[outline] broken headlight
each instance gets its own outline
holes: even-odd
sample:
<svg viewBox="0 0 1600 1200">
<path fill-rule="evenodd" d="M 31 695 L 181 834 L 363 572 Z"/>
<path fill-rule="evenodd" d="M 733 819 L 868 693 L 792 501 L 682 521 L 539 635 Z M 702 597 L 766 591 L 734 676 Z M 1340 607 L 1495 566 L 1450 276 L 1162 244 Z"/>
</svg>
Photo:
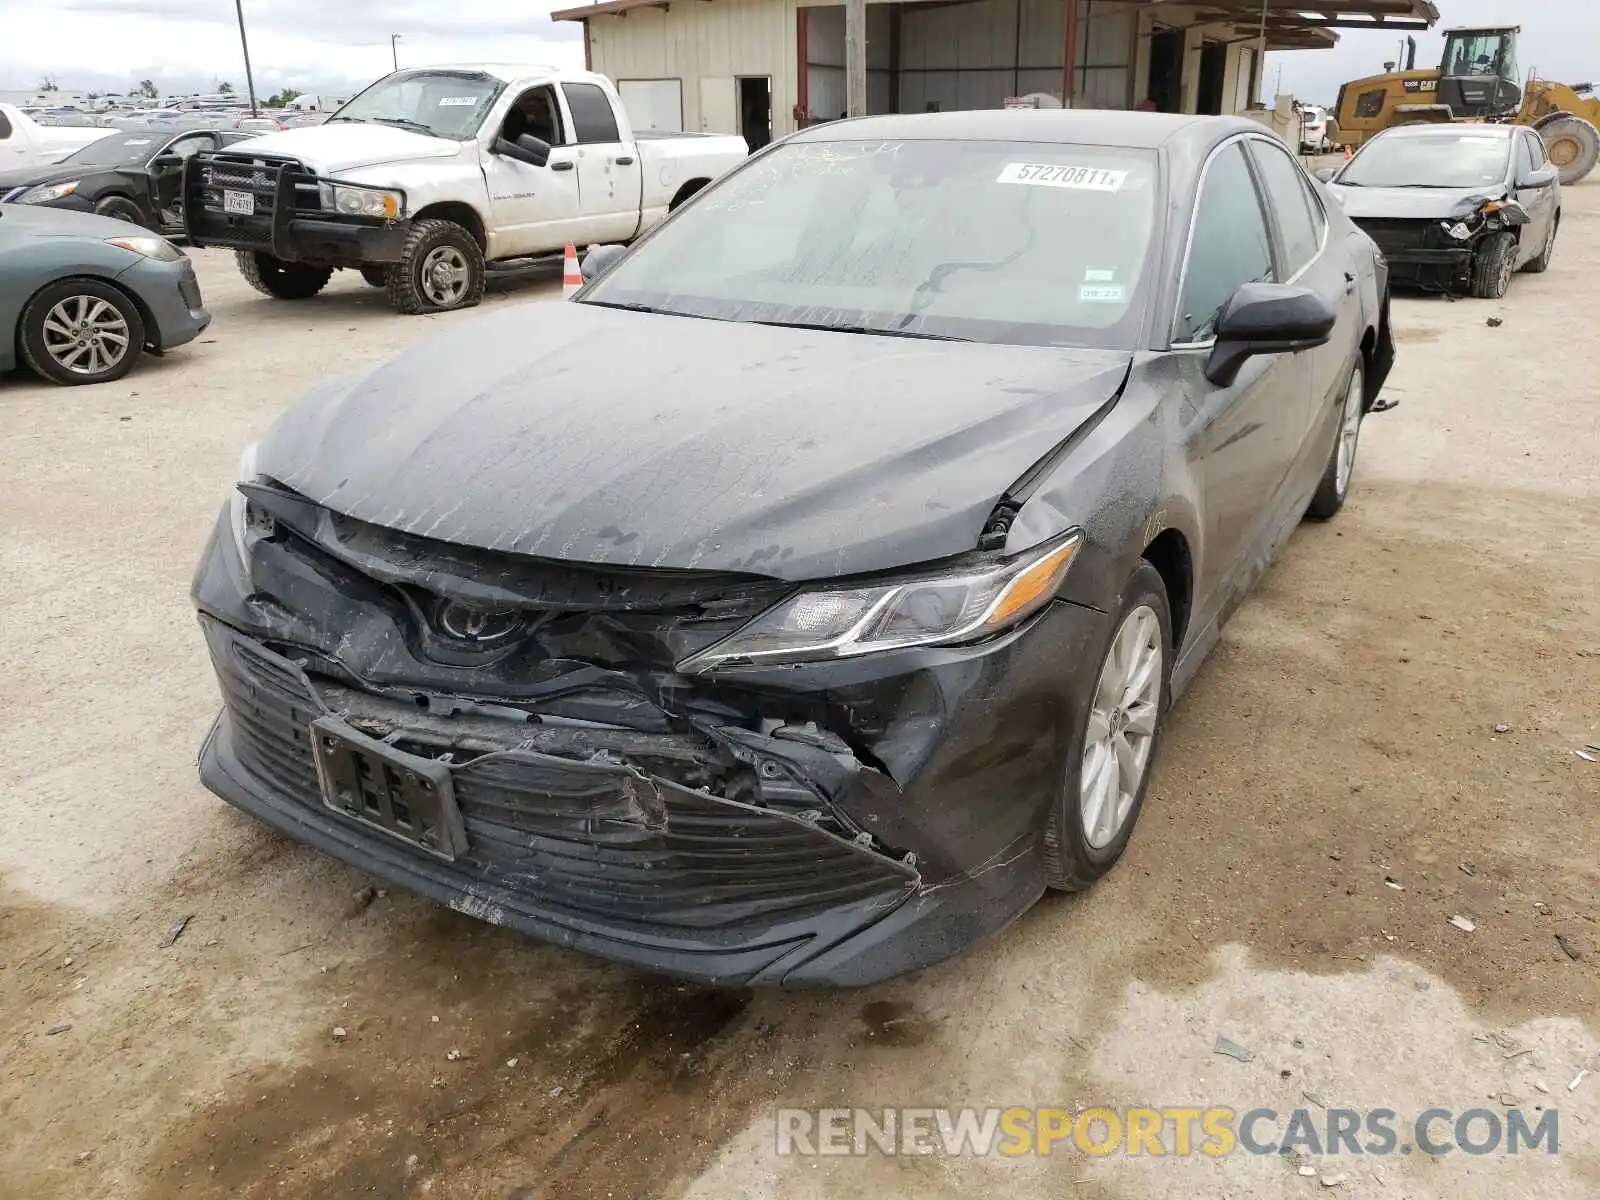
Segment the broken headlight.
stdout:
<svg viewBox="0 0 1600 1200">
<path fill-rule="evenodd" d="M 229 511 L 230 523 L 240 563 L 248 569 L 250 545 L 262 531 L 261 527 L 263 520 L 271 521 L 249 502 L 247 497 L 236 485 L 229 499 Z M 251 444 L 242 452 L 237 473 L 237 483 L 255 483 L 258 478 L 256 466 L 257 444 Z"/>
<path fill-rule="evenodd" d="M 850 657 L 909 646 L 956 644 L 978 640 L 1014 626 L 1043 608 L 1055 595 L 1083 538 L 1074 531 L 1021 554 L 985 565 L 849 587 L 812 588 L 793 595 L 730 636 L 679 664 L 683 671 L 700 671 L 724 665 L 793 663 Z"/>
</svg>

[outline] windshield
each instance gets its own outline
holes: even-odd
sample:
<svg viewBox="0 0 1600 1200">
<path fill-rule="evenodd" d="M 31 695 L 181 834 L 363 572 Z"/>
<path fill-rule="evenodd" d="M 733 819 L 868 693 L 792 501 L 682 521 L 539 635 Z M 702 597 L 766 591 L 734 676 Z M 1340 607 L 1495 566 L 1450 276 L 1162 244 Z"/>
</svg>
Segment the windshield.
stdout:
<svg viewBox="0 0 1600 1200">
<path fill-rule="evenodd" d="M 1506 136 L 1442 131 L 1419 136 L 1379 137 L 1370 142 L 1336 179 L 1338 185 L 1365 187 L 1393 187 L 1478 188 L 1502 183 L 1508 172 L 1511 138 Z"/>
<path fill-rule="evenodd" d="M 832 141 L 782 145 L 732 173 L 605 274 L 584 297 L 586 301 L 717 319 L 1002 343 L 1132 349 L 1144 312 L 1157 187 L 1155 159 L 1150 151 L 1042 143 L 942 141 Z"/>
<path fill-rule="evenodd" d="M 160 137 L 149 134 L 113 134 L 98 139 L 68 156 L 62 162 L 100 166 L 128 167 L 144 164 L 171 135 Z"/>
<path fill-rule="evenodd" d="M 463 140 L 473 137 L 504 84 L 480 71 L 415 70 L 393 74 L 377 82 L 342 107 L 329 119 L 334 122 L 348 121 L 386 123 L 443 138 Z"/>
</svg>

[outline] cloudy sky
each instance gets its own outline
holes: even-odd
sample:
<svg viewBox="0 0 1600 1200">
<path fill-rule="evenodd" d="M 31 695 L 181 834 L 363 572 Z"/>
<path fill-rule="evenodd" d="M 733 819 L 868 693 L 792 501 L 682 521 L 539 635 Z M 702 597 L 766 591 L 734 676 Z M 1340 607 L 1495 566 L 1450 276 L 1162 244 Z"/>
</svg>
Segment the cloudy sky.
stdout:
<svg viewBox="0 0 1600 1200">
<path fill-rule="evenodd" d="M 344 92 L 390 69 L 389 33 L 401 32 L 401 64 L 482 59 L 582 65 L 580 26 L 549 21 L 547 12 L 568 0 L 467 0 L 454 4 L 413 0 L 244 0 L 258 93 L 267 95 L 286 85 L 313 92 Z M 126 91 L 142 78 L 152 78 L 164 92 L 206 90 L 222 79 L 243 90 L 244 75 L 232 0 L 0 0 L 0 89 L 32 88 L 47 74 L 65 89 Z M 1594 0 L 1439 0 L 1444 25 L 1523 22 L 1522 67 L 1568 82 L 1600 78 L 1600 20 Z M 1331 101 L 1342 80 L 1376 72 L 1397 53 L 1398 38 L 1376 33 L 1346 32 L 1336 50 L 1272 55 L 1267 69 L 1269 93 L 1281 65 L 1284 89 L 1311 100 Z M 1436 33 L 1420 40 L 1418 66 L 1438 63 L 1443 40 Z"/>
</svg>

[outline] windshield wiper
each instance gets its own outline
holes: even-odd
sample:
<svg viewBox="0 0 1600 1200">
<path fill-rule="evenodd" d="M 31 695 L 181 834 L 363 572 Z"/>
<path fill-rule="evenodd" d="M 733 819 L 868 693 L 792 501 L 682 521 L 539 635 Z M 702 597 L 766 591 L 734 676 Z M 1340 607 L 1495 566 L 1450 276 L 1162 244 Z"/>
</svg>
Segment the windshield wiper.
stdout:
<svg viewBox="0 0 1600 1200">
<path fill-rule="evenodd" d="M 429 126 L 406 118 L 392 117 L 373 117 L 373 121 L 392 125 L 417 131 L 429 136 L 437 136 Z"/>
<path fill-rule="evenodd" d="M 774 327 L 879 336 L 953 342 L 970 342 L 970 339 L 947 335 L 891 328 L 877 327 L 855 324 L 841 324 L 789 322 L 770 320 L 749 322 Z"/>
</svg>

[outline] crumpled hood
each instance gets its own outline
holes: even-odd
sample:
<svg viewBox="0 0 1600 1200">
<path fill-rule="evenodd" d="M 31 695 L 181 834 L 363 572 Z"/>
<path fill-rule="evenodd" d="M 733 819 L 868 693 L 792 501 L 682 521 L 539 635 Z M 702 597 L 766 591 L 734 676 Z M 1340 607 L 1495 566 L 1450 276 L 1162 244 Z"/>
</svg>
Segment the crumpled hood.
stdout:
<svg viewBox="0 0 1600 1200">
<path fill-rule="evenodd" d="M 368 122 L 339 121 L 266 134 L 227 146 L 227 153 L 260 153 L 294 158 L 321 174 L 330 174 L 388 163 L 426 158 L 448 158 L 461 150 L 460 142 L 425 135 L 394 126 Z"/>
<path fill-rule="evenodd" d="M 1476 210 L 1485 200 L 1505 198 L 1508 189 L 1503 185 L 1465 189 L 1433 189 L 1348 187 L 1330 184 L 1329 188 L 1340 201 L 1347 215 L 1354 219 L 1442 219 L 1464 216 Z"/>
<path fill-rule="evenodd" d="M 1129 353 L 954 343 L 801 330 L 620 311 L 583 304 L 544 301 L 473 319 L 366 372 L 325 385 L 284 416 L 259 446 L 257 470 L 337 512 L 395 530 L 481 548 L 601 564 L 751 572 L 799 581 L 903 566 L 972 550 L 1003 491 L 1117 393 L 1132 359 Z"/>
</svg>

